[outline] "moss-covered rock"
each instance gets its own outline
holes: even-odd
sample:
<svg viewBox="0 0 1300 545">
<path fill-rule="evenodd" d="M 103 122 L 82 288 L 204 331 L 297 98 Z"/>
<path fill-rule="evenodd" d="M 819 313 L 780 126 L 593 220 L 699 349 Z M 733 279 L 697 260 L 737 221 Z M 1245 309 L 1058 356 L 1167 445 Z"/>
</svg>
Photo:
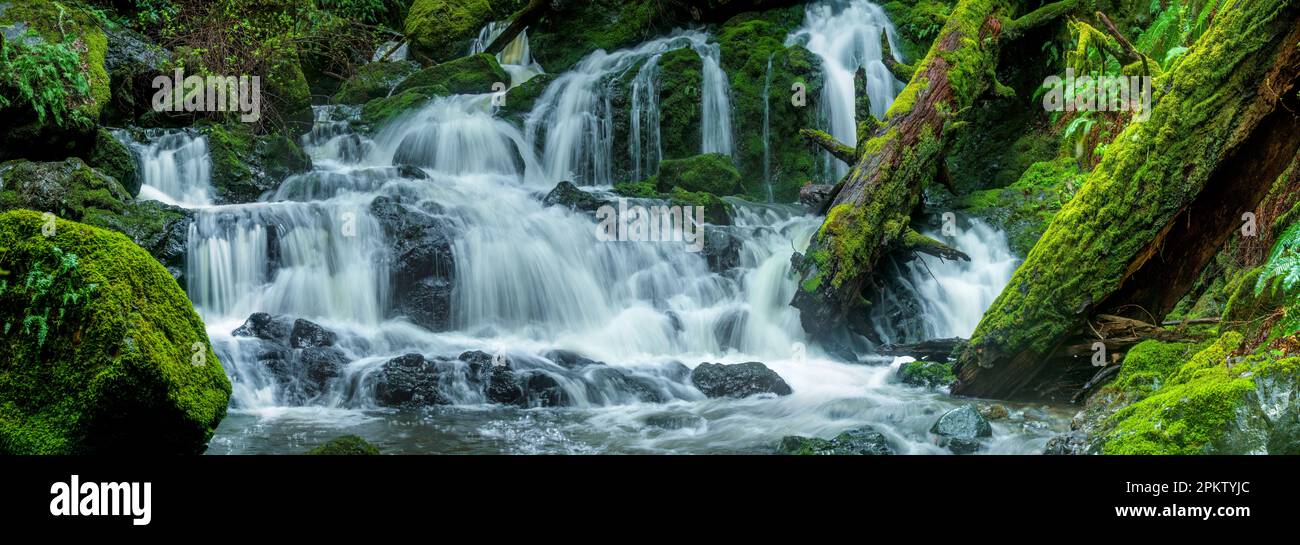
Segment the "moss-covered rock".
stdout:
<svg viewBox="0 0 1300 545">
<path fill-rule="evenodd" d="M 100 209 L 90 209 L 80 221 L 89 225 L 121 232 L 157 259 L 178 282 L 183 288 L 186 284 L 184 276 L 189 226 L 193 223 L 193 211 L 155 201 L 146 200 L 127 202 L 117 214 Z"/>
<path fill-rule="evenodd" d="M 519 85 L 510 89 L 506 94 L 504 104 L 501 105 L 500 113 L 505 119 L 514 120 L 522 125 L 522 116 L 532 111 L 536 104 L 536 100 L 542 96 L 547 88 L 558 76 L 554 74 L 540 74 Z"/>
<path fill-rule="evenodd" d="M 690 192 L 707 192 L 716 195 L 731 195 L 739 190 L 740 175 L 732 164 L 730 157 L 720 154 L 703 154 L 682 159 L 666 159 L 660 162 L 659 173 L 655 178 L 658 191 L 665 192 L 678 188 Z"/>
<path fill-rule="evenodd" d="M 946 388 L 956 379 L 952 371 L 952 363 L 941 362 L 913 361 L 901 364 L 896 373 L 897 378 L 905 384 L 927 388 Z"/>
<path fill-rule="evenodd" d="M 716 225 L 731 225 L 731 204 L 712 193 L 702 191 L 696 192 L 691 192 L 679 187 L 675 187 L 667 195 L 672 204 L 680 206 L 691 206 L 703 208 L 705 222 Z"/>
<path fill-rule="evenodd" d="M 297 50 L 292 48 L 284 48 L 268 64 L 267 74 L 263 82 L 264 92 L 284 128 L 296 135 L 304 134 L 311 129 L 314 121 L 312 106 L 311 90 L 298 58 Z"/>
<path fill-rule="evenodd" d="M 343 104 L 363 104 L 374 99 L 388 96 L 400 82 L 418 71 L 419 64 L 409 61 L 397 61 L 393 62 L 374 62 L 366 64 L 359 68 L 354 76 L 343 83 L 332 99 L 334 103 Z"/>
<path fill-rule="evenodd" d="M 500 83 L 506 85 L 510 83 L 510 77 L 502 68 L 494 56 L 486 54 L 479 54 L 460 58 L 418 71 L 405 79 L 392 91 L 395 95 L 411 89 L 434 86 L 444 88 L 452 94 L 479 94 L 492 92 L 494 84 Z"/>
<path fill-rule="evenodd" d="M 1046 230 L 1051 221 L 1063 205 L 1070 200 L 1086 178 L 1087 173 L 1080 170 L 1073 159 L 1066 157 L 1047 162 L 1033 163 L 1014 184 L 1004 188 L 976 191 L 957 200 L 956 207 L 1007 232 L 1012 249 L 1018 256 L 1025 256 Z"/>
<path fill-rule="evenodd" d="M 265 192 L 274 188 L 290 175 L 307 171 L 311 168 L 310 159 L 295 142 L 282 132 L 256 136 L 248 124 L 232 123 L 211 126 L 206 129 L 212 161 L 212 181 L 217 201 L 224 203 L 241 203 L 254 202 Z"/>
<path fill-rule="evenodd" d="M 458 57 L 467 51 L 470 43 L 478 33 L 493 17 L 493 9 L 489 0 L 416 0 L 411 6 L 405 21 L 405 31 L 416 54 L 429 57 L 436 62 Z"/>
<path fill-rule="evenodd" d="M 145 453 L 200 454 L 226 412 L 231 386 L 209 344 L 204 325 L 177 284 L 155 260 L 121 234 L 58 219 L 51 230 L 41 213 L 23 210 L 0 213 L 0 268 L 7 272 L 0 282 L 0 362 L 0 452 L 11 454 Z"/>
<path fill-rule="evenodd" d="M 379 449 L 362 438 L 355 435 L 346 435 L 334 439 L 307 452 L 310 455 L 376 455 L 380 454 Z"/>
<path fill-rule="evenodd" d="M 696 51 L 690 48 L 682 48 L 663 54 L 659 60 L 659 75 L 660 137 L 664 159 L 678 159 L 694 156 L 702 150 L 702 128 L 701 111 L 703 76 L 703 63 Z"/>
<path fill-rule="evenodd" d="M 13 0 L 0 4 L 0 28 L 5 38 L 0 45 L 0 117 L 5 119 L 6 130 L 0 132 L 0 159 L 17 157 L 19 150 L 32 157 L 61 158 L 87 147 L 93 138 L 93 129 L 109 99 L 109 78 L 105 67 L 106 37 L 97 20 L 91 13 L 76 6 L 38 0 Z"/>
<path fill-rule="evenodd" d="M 783 438 L 778 446 L 778 453 L 789 455 L 891 455 L 896 453 L 883 435 L 868 425 L 860 428 L 844 432 L 831 439 L 812 438 L 799 436 L 788 436 Z"/>
<path fill-rule="evenodd" d="M 127 146 L 118 140 L 107 130 L 101 128 L 96 131 L 95 141 L 86 158 L 87 163 L 100 172 L 112 177 L 120 183 L 132 197 L 138 195 L 142 182 L 135 159 Z"/>
<path fill-rule="evenodd" d="M 0 209 L 5 210 L 24 208 L 43 213 L 48 212 L 60 217 L 79 220 L 96 210 L 106 213 L 120 213 L 131 197 L 125 188 L 113 178 L 105 175 L 88 166 L 79 159 L 73 158 L 57 162 L 35 162 L 23 160 L 15 160 L 0 164 Z"/>
</svg>

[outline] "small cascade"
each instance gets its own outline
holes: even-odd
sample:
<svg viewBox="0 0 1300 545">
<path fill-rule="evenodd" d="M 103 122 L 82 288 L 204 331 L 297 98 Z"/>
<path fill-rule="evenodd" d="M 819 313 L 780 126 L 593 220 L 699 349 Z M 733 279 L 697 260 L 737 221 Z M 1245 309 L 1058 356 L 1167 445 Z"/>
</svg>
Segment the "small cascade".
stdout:
<svg viewBox="0 0 1300 545">
<path fill-rule="evenodd" d="M 526 29 L 521 32 L 496 55 L 499 63 L 512 77 L 511 87 L 516 86 L 530 79 L 536 75 L 544 72 L 541 66 L 533 59 Z M 468 54 L 472 55 L 483 53 L 487 48 L 509 25 L 509 21 L 489 22 L 481 29 L 477 37 L 471 43 Z"/>
<path fill-rule="evenodd" d="M 395 41 L 386 41 L 381 44 L 372 56 L 371 62 L 378 62 L 382 60 L 389 62 L 403 61 L 408 59 L 408 43 L 404 41 L 400 43 Z"/>
<path fill-rule="evenodd" d="M 658 92 L 658 55 L 647 60 L 632 81 L 631 88 L 632 99 L 631 103 L 629 141 L 629 152 L 632 168 L 632 180 L 643 180 L 657 173 L 662 154 Z"/>
<path fill-rule="evenodd" d="M 187 130 L 152 130 L 145 133 L 147 141 L 143 143 L 131 141 L 125 131 L 116 131 L 114 135 L 128 144 L 137 160 L 142 180 L 140 198 L 189 208 L 212 205 L 211 171 L 212 165 L 206 137 Z"/>
<path fill-rule="evenodd" d="M 866 0 L 827 0 L 808 5 L 804 23 L 787 37 L 787 44 L 801 44 L 821 58 L 825 84 L 819 106 L 828 122 L 827 132 L 850 146 L 856 145 L 855 97 L 858 92 L 866 92 L 871 100 L 871 112 L 878 118 L 882 118 L 903 86 L 883 64 L 880 43 L 881 32 L 885 33 L 897 60 L 899 49 L 893 41 L 894 27 L 880 6 Z M 861 67 L 865 68 L 867 75 L 867 89 L 854 89 L 854 73 Z M 831 163 L 838 178 L 847 172 L 848 166 L 832 159 Z"/>
<path fill-rule="evenodd" d="M 616 182 L 613 171 L 614 119 L 610 98 L 611 80 L 636 66 L 671 50 L 689 47 L 699 53 L 704 65 L 702 88 L 702 153 L 732 153 L 733 141 L 731 122 L 730 88 L 727 77 L 721 70 L 718 45 L 708 43 L 708 35 L 698 31 L 678 31 L 669 36 L 646 42 L 637 47 L 609 53 L 599 50 L 584 58 L 573 70 L 558 77 L 538 100 L 525 125 L 525 133 L 529 141 L 540 142 L 548 180 L 568 179 L 583 185 L 611 185 Z M 656 139 L 651 131 L 658 125 L 638 122 L 639 133 L 629 137 L 641 142 L 639 156 L 632 159 L 643 166 L 650 163 L 649 148 L 644 142 Z M 649 94 L 654 73 L 647 73 L 643 89 Z M 642 117 L 648 113 L 643 106 L 638 112 Z"/>
</svg>

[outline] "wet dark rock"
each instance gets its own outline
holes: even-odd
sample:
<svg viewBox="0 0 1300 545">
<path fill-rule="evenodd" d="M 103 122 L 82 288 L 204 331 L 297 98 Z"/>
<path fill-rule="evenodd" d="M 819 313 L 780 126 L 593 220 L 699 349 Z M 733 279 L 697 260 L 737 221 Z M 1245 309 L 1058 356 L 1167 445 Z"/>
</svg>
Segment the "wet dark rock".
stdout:
<svg viewBox="0 0 1300 545">
<path fill-rule="evenodd" d="M 264 312 L 251 314 L 244 324 L 232 332 L 232 336 L 241 337 L 253 337 L 282 344 L 287 346 L 294 325 L 287 316 L 274 316 Z"/>
<path fill-rule="evenodd" d="M 332 346 L 337 340 L 337 334 L 313 322 L 301 318 L 294 321 L 290 336 L 290 347 L 295 348 L 322 347 Z"/>
<path fill-rule="evenodd" d="M 804 205 L 815 211 L 819 211 L 825 208 L 833 193 L 834 185 L 826 184 L 808 184 L 801 187 L 799 193 L 799 202 Z"/>
<path fill-rule="evenodd" d="M 560 407 L 573 405 L 574 401 L 555 378 L 548 374 L 540 372 L 534 372 L 526 376 L 523 382 L 523 390 L 529 406 L 548 407 Z"/>
<path fill-rule="evenodd" d="M 452 402 L 439 390 L 439 375 L 437 366 L 418 354 L 408 354 L 391 359 L 384 363 L 378 373 L 378 377 L 374 385 L 375 400 L 383 406 L 408 408 L 434 405 L 446 405 Z"/>
<path fill-rule="evenodd" d="M 746 397 L 752 395 L 768 393 L 784 396 L 792 393 L 790 386 L 776 373 L 757 361 L 731 365 L 702 363 L 692 371 L 691 380 L 694 385 L 709 398 L 726 397 Z"/>
<path fill-rule="evenodd" d="M 486 398 L 491 402 L 500 404 L 522 406 L 526 405 L 526 399 L 523 389 L 517 382 L 515 374 L 508 368 L 501 366 L 490 367 L 490 376 L 485 393 Z"/>
<path fill-rule="evenodd" d="M 992 428 L 988 421 L 983 417 L 975 406 L 969 404 L 949 411 L 940 417 L 929 430 L 940 438 L 940 445 L 948 448 L 953 452 L 959 454 L 968 454 L 979 449 L 979 438 L 992 437 Z"/>
<path fill-rule="evenodd" d="M 571 370 L 577 370 L 588 366 L 597 365 L 605 365 L 605 363 L 587 358 L 575 352 L 567 350 L 550 350 L 542 356 L 565 368 Z"/>
<path fill-rule="evenodd" d="M 829 440 L 796 436 L 785 436 L 778 446 L 778 451 L 783 454 L 796 455 L 891 455 L 896 453 L 883 435 L 869 426 L 846 431 Z"/>
<path fill-rule="evenodd" d="M 580 189 L 572 183 L 567 181 L 562 181 L 543 198 L 543 204 L 547 206 L 561 206 L 577 211 L 594 213 L 602 206 L 609 205 L 610 201 L 587 192 Z"/>
<path fill-rule="evenodd" d="M 1045 446 L 1043 454 L 1048 455 L 1081 455 L 1088 454 L 1089 446 L 1089 438 L 1087 433 L 1079 431 L 1073 431 L 1063 434 L 1057 435 L 1049 439 Z"/>
<path fill-rule="evenodd" d="M 731 227 L 721 226 L 712 226 L 704 230 L 704 242 L 702 251 L 711 271 L 722 272 L 735 268 L 739 265 L 741 251 L 743 247 L 743 242 L 736 234 Z"/>
<path fill-rule="evenodd" d="M 298 361 L 303 373 L 302 382 L 303 392 L 309 397 L 313 397 L 325 391 L 330 381 L 342 375 L 342 371 L 349 362 L 348 358 L 340 349 L 330 346 L 304 348 L 298 355 Z"/>
<path fill-rule="evenodd" d="M 429 175 L 422 169 L 412 165 L 403 164 L 395 166 L 397 175 L 402 178 L 422 180 L 429 179 Z"/>
<path fill-rule="evenodd" d="M 371 203 L 371 212 L 384 231 L 391 250 L 395 312 L 405 316 L 416 324 L 434 331 L 441 331 L 449 327 L 451 295 L 454 282 L 454 261 L 450 232 L 445 222 L 419 210 L 405 205 L 392 198 L 380 196 Z"/>
</svg>

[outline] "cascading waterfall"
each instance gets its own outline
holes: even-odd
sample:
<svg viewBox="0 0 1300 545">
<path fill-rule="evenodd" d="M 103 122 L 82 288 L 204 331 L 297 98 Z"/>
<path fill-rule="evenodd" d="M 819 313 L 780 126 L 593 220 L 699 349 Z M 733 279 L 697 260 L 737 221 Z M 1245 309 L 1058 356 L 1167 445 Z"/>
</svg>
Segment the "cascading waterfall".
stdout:
<svg viewBox="0 0 1300 545">
<path fill-rule="evenodd" d="M 662 154 L 660 122 L 660 113 L 658 97 L 658 56 L 654 56 L 647 60 L 631 83 L 632 107 L 630 114 L 629 154 L 633 172 L 632 180 L 642 180 L 657 173 Z"/>
<path fill-rule="evenodd" d="M 150 131 L 146 133 L 147 143 L 134 142 L 122 131 L 115 132 L 115 136 L 129 145 L 136 157 L 142 180 L 140 199 L 154 200 L 185 207 L 209 206 L 212 202 L 211 173 L 211 161 L 205 136 L 182 130 L 164 131 Z"/>
<path fill-rule="evenodd" d="M 496 56 L 500 64 L 511 76 L 511 86 L 518 85 L 543 72 L 542 67 L 534 61 L 527 36 L 527 30 L 524 30 L 502 49 Z M 483 53 L 500 34 L 509 26 L 508 22 L 491 22 L 482 29 L 469 48 L 468 54 L 472 55 Z"/>
<path fill-rule="evenodd" d="M 881 7 L 866 0 L 828 0 L 807 6 L 804 24 L 787 37 L 787 44 L 801 44 L 821 59 L 825 84 L 819 105 L 829 124 L 827 131 L 839 140 L 851 146 L 856 145 L 855 98 L 858 92 L 866 92 L 870 98 L 872 114 L 881 119 L 905 83 L 897 81 L 883 63 L 879 37 L 883 31 L 890 41 L 891 52 L 900 51 L 894 41 L 895 30 Z M 854 78 L 859 67 L 866 68 L 867 89 L 855 89 Z M 846 173 L 849 167 L 838 161 L 832 161 L 827 157 L 838 177 Z"/>
<path fill-rule="evenodd" d="M 794 205 L 750 203 L 730 197 L 732 226 L 705 226 L 712 244 L 733 245 L 734 267 L 711 268 L 707 252 L 689 252 L 684 242 L 601 242 L 591 214 L 543 204 L 540 197 L 571 171 L 583 171 L 587 183 L 604 183 L 611 152 L 602 80 L 676 47 L 704 44 L 704 34 L 683 33 L 615 53 L 596 52 L 550 85 L 523 131 L 495 116 L 489 95 L 438 98 L 367 137 L 349 132 L 340 121 L 356 111 L 322 111 L 314 132 L 303 140 L 315 170 L 289 178 L 260 202 L 199 209 L 189 240 L 189 291 L 233 383 L 232 410 L 213 440 L 213 452 L 284 451 L 307 436 L 337 435 L 340 427 L 379 441 L 391 452 L 769 452 L 784 434 L 828 436 L 866 423 L 876 427 L 902 453 L 942 453 L 926 433 L 937 414 L 956 406 L 943 395 L 893 383 L 890 368 L 837 362 L 804 337 L 791 298 L 799 288 L 791 269 L 791 256 L 805 249 L 822 221 Z M 399 203 L 410 215 L 402 225 L 435 225 L 447 241 L 452 270 L 446 328 L 425 328 L 398 310 L 409 297 L 392 281 L 402 259 L 373 206 L 380 200 Z M 567 401 L 568 410 L 522 409 L 488 404 L 474 367 L 457 356 L 473 349 L 508 358 L 512 370 L 531 381 L 546 379 Z M 796 392 L 784 398 L 706 399 L 690 384 L 689 369 L 703 362 L 737 363 L 760 360 L 783 377 Z M 437 392 L 449 406 L 396 411 L 378 406 L 375 382 L 391 359 L 418 354 L 439 370 Z M 231 334 L 255 311 L 311 320 L 338 334 L 329 348 L 273 348 L 259 339 Z M 1041 448 L 1049 433 L 1021 430 L 1019 423 L 998 421 L 988 452 L 1026 452 Z M 285 382 L 283 368 L 310 357 L 341 358 L 340 371 L 323 381 L 307 372 Z M 577 368 L 564 350 L 606 363 Z M 536 146 L 537 123 L 546 128 L 546 139 Z M 613 201 L 614 195 L 597 189 L 592 194 Z"/>
<path fill-rule="evenodd" d="M 614 121 L 609 91 L 614 76 L 623 74 L 637 65 L 674 49 L 690 47 L 699 53 L 703 64 L 702 99 L 702 153 L 732 153 L 733 143 L 729 81 L 721 69 L 719 46 L 708 43 L 708 35 L 698 31 L 678 31 L 669 36 L 646 42 L 634 48 L 609 53 L 600 50 L 586 57 L 571 71 L 559 76 L 538 100 L 525 125 L 525 133 L 529 141 L 540 142 L 547 178 L 552 180 L 565 179 L 584 185 L 609 185 L 625 180 L 615 180 L 613 171 Z M 644 142 L 652 139 L 646 132 L 657 129 L 657 124 L 638 123 L 641 133 L 629 135 L 630 139 Z M 641 157 L 633 157 L 634 164 L 649 164 L 648 146 L 642 146 Z M 657 85 L 651 91 L 652 73 L 647 75 L 645 92 L 657 92 Z"/>
</svg>

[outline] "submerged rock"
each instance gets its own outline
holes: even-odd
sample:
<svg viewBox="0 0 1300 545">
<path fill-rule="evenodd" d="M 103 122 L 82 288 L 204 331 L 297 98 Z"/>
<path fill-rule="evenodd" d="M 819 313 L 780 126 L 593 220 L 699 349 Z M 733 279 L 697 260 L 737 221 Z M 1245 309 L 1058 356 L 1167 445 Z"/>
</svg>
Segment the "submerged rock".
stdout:
<svg viewBox="0 0 1300 545">
<path fill-rule="evenodd" d="M 0 454 L 201 454 L 227 410 L 232 386 L 210 344 L 202 321 L 174 280 L 156 260 L 119 233 L 63 220 L 47 221 L 39 212 L 20 210 L 0 215 L 0 268 L 11 278 L 26 278 L 27 282 L 13 282 L 0 292 L 0 324 L 8 324 L 0 341 L 0 407 Z"/>
<path fill-rule="evenodd" d="M 263 312 L 253 314 L 239 327 L 230 334 L 237 337 L 251 337 L 286 345 L 293 330 L 293 324 L 287 316 L 276 316 Z"/>
<path fill-rule="evenodd" d="M 290 346 L 294 348 L 323 347 L 333 346 L 337 339 L 337 334 L 313 322 L 301 318 L 294 321 L 292 329 L 289 336 Z"/>
<path fill-rule="evenodd" d="M 375 400 L 383 406 L 407 408 L 434 405 L 446 405 L 452 402 L 439 390 L 439 373 L 436 365 L 419 354 L 406 354 L 385 362 L 380 369 L 374 387 Z"/>
<path fill-rule="evenodd" d="M 334 439 L 307 452 L 310 455 L 377 455 L 381 453 L 378 448 L 356 435 L 346 435 Z"/>
<path fill-rule="evenodd" d="M 892 455 L 896 453 L 883 435 L 869 425 L 844 432 L 829 440 L 796 436 L 787 436 L 782 439 L 777 450 L 782 454 L 795 455 Z"/>
<path fill-rule="evenodd" d="M 758 394 L 771 393 L 781 396 L 789 395 L 793 392 L 789 385 L 776 373 L 758 361 L 731 365 L 702 363 L 691 372 L 691 380 L 694 386 L 710 398 L 727 397 L 745 397 Z"/>
</svg>

